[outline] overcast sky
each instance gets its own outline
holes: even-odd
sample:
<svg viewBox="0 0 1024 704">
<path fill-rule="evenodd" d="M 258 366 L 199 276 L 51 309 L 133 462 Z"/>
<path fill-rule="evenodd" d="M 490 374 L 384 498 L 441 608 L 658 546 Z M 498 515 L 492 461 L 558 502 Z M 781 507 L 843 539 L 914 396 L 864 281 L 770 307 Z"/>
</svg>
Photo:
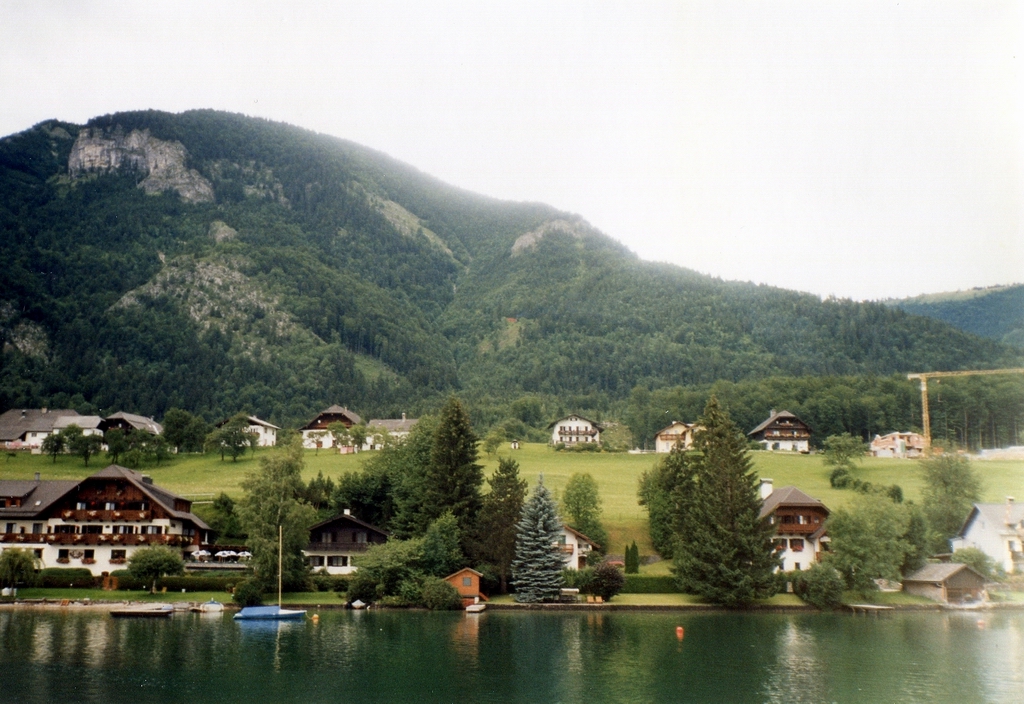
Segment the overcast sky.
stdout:
<svg viewBox="0 0 1024 704">
<path fill-rule="evenodd" d="M 284 121 L 374 147 L 458 186 L 500 198 L 542 201 L 579 214 L 647 259 L 671 262 L 713 275 L 844 297 L 877 299 L 1024 281 L 1024 73 L 1024 8 L 1015 2 L 593 2 L 438 3 L 380 2 L 57 2 L 0 0 L 0 134 L 15 133 L 49 117 L 75 122 L 121 110 L 215 108 Z"/>
</svg>

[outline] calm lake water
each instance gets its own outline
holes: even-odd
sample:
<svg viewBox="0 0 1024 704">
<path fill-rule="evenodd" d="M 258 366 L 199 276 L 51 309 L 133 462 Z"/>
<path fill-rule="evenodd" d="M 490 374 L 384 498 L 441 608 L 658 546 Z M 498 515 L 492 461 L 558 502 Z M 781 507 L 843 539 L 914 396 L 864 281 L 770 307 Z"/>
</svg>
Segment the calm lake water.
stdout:
<svg viewBox="0 0 1024 704">
<path fill-rule="evenodd" d="M 34 610 L 0 611 L 0 702 L 192 702 L 346 702 L 574 703 L 631 702 L 1024 702 L 1024 613 L 897 613 L 875 617 L 840 614 L 530 613 L 323 612 L 319 623 L 239 624 L 226 615 L 180 614 L 169 620 L 122 620 L 103 614 Z M 677 640 L 676 625 L 685 627 L 684 640 Z"/>
</svg>

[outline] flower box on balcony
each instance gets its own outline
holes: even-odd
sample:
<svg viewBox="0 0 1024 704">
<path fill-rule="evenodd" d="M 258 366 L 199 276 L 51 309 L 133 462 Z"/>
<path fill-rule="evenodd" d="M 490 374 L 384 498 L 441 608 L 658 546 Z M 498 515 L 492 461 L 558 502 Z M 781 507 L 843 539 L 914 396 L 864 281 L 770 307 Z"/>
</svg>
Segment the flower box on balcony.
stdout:
<svg viewBox="0 0 1024 704">
<path fill-rule="evenodd" d="M 57 558 L 56 562 L 62 564 L 69 564 L 70 562 L 70 558 L 64 557 L 61 557 Z"/>
<path fill-rule="evenodd" d="M 82 561 L 83 564 L 95 564 L 96 560 L 93 558 L 83 558 Z"/>
<path fill-rule="evenodd" d="M 110 564 L 118 564 L 116 565 L 124 564 L 127 562 L 126 558 L 112 558 L 109 560 Z"/>
</svg>

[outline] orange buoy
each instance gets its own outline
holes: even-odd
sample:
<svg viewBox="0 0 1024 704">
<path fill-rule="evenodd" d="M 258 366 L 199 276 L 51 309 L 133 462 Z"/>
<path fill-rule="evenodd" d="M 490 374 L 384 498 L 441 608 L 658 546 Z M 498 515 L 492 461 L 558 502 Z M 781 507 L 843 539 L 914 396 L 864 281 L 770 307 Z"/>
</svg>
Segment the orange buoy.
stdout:
<svg viewBox="0 0 1024 704">
<path fill-rule="evenodd" d="M 319 615 L 317 614 L 313 614 L 311 618 L 314 624 L 319 622 Z"/>
<path fill-rule="evenodd" d="M 676 633 L 677 639 L 682 640 L 683 640 L 684 636 L 684 628 L 681 626 L 677 626 L 676 629 Z"/>
</svg>

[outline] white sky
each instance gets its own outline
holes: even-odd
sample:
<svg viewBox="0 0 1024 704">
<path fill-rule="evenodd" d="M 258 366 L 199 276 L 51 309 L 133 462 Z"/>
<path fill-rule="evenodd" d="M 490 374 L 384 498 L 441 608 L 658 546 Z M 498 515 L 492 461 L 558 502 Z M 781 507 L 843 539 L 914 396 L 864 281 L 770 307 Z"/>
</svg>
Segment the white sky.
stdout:
<svg viewBox="0 0 1024 704">
<path fill-rule="evenodd" d="M 368 145 L 461 187 L 505 199 L 543 201 L 582 216 L 647 259 L 668 261 L 718 276 L 858 299 L 892 297 L 1024 281 L 1024 141 L 1024 6 L 1013 2 L 582 2 L 448 3 L 370 2 L 59 2 L 0 0 L 0 135 L 14 133 L 50 117 L 80 123 L 97 115 L 132 109 L 217 108 L 284 121 Z"/>
</svg>

